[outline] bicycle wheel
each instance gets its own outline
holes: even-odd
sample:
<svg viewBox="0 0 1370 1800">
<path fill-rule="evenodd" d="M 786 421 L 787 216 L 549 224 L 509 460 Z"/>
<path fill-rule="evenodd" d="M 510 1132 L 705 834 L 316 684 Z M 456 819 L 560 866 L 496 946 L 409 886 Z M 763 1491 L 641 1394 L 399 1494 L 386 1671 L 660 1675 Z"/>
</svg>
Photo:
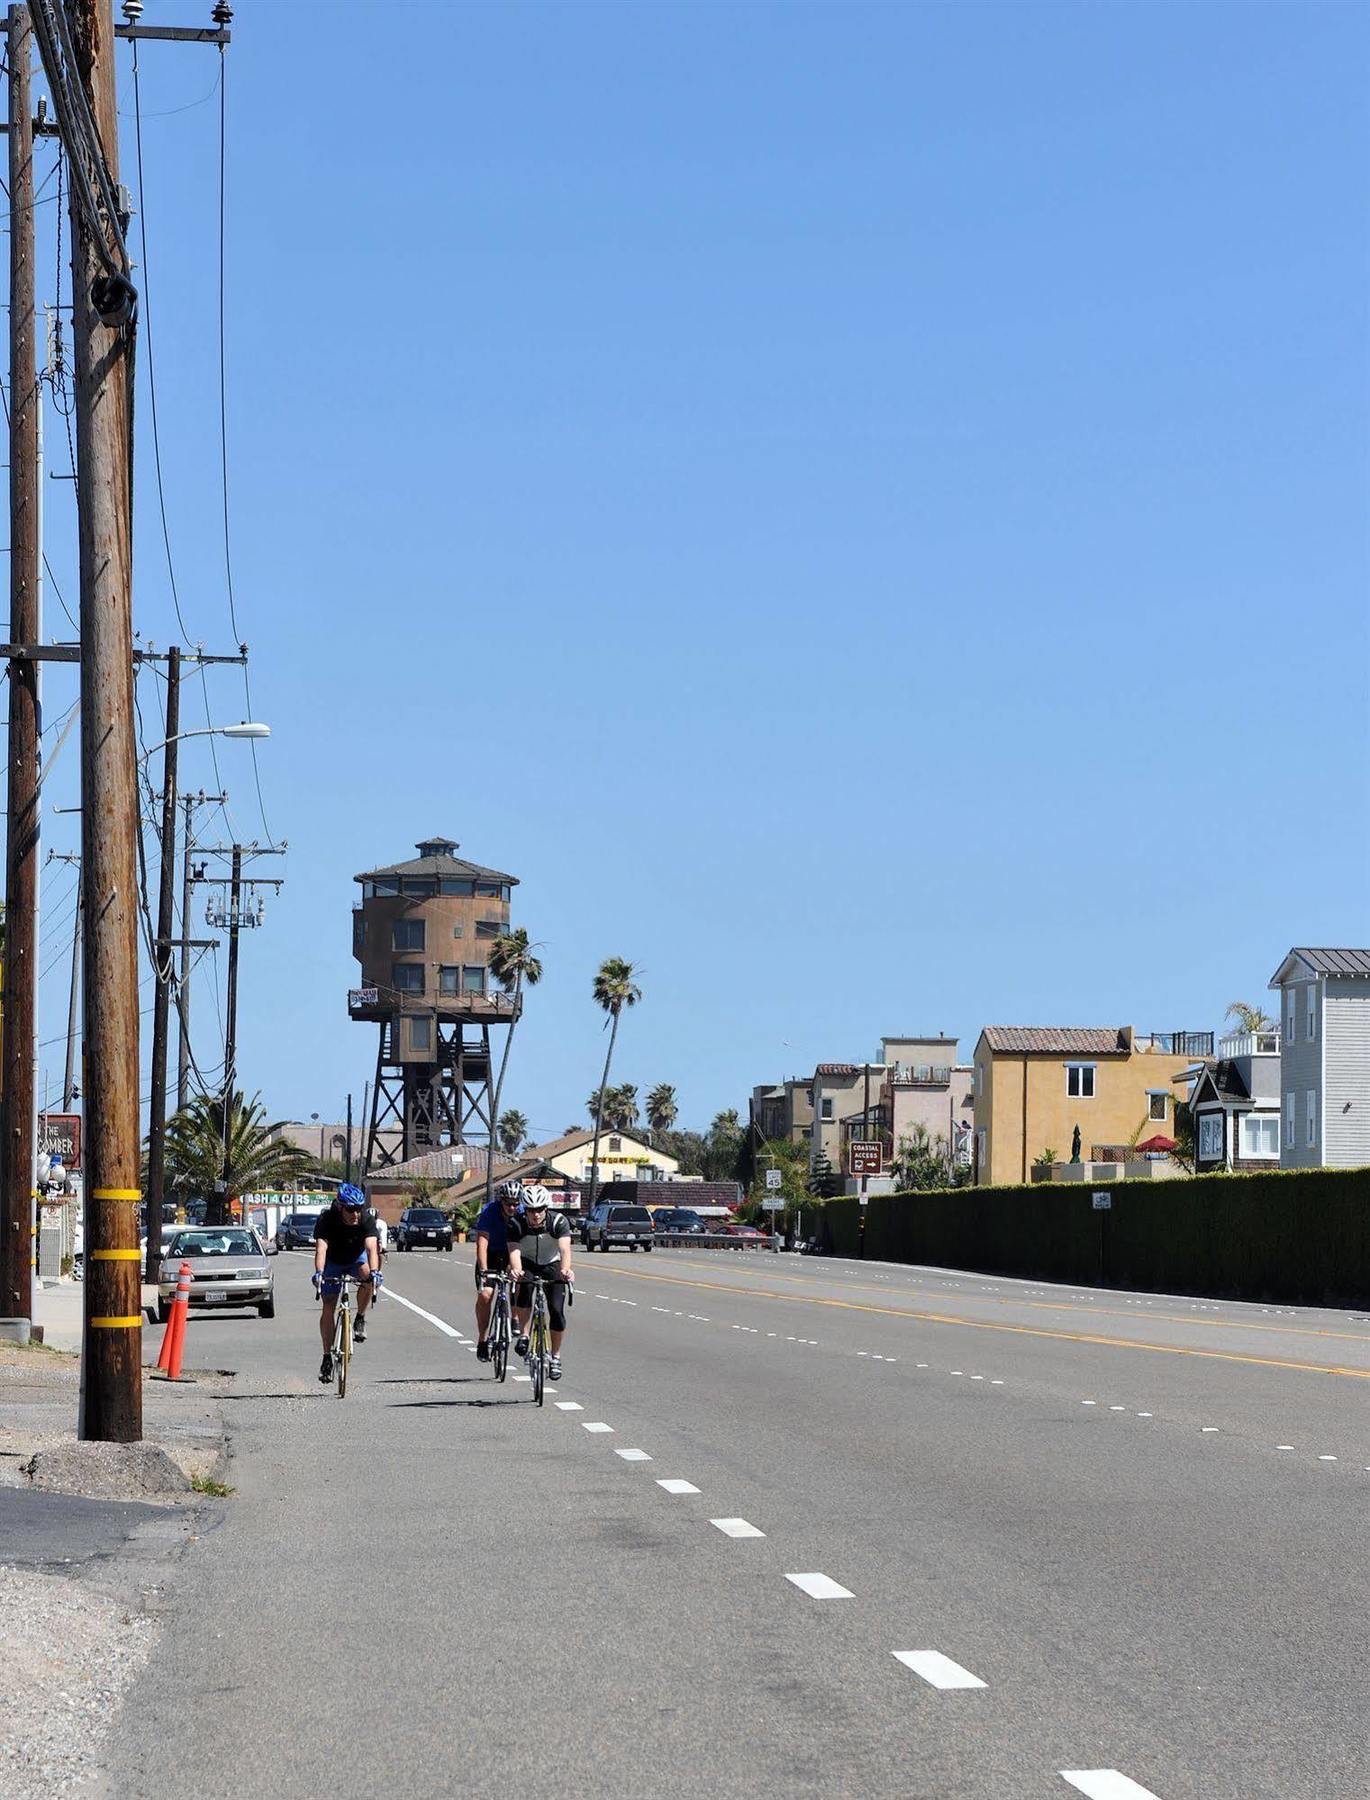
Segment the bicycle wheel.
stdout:
<svg viewBox="0 0 1370 1800">
<path fill-rule="evenodd" d="M 545 1372 L 547 1345 L 545 1324 L 541 1316 L 535 1316 L 533 1323 L 530 1357 L 534 1403 L 542 1407 L 544 1400 Z"/>
<path fill-rule="evenodd" d="M 496 1312 L 492 1357 L 496 1381 L 504 1382 L 507 1375 L 510 1341 L 508 1320 L 501 1306 Z"/>
<path fill-rule="evenodd" d="M 339 1399 L 346 1398 L 348 1372 L 352 1347 L 352 1322 L 350 1308 L 339 1305 L 336 1334 L 337 1346 L 335 1353 L 335 1371 Z"/>
</svg>

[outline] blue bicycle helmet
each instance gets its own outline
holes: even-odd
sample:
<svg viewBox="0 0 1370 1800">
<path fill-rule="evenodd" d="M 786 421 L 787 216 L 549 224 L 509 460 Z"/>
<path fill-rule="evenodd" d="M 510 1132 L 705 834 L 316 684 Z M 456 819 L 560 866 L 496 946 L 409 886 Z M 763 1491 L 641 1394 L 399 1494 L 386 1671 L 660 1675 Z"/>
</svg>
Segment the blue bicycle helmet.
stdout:
<svg viewBox="0 0 1370 1800">
<path fill-rule="evenodd" d="M 364 1208 L 366 1203 L 363 1190 L 355 1184 L 349 1183 L 341 1183 L 338 1188 L 336 1198 L 338 1205 L 346 1207 L 357 1207 Z"/>
</svg>

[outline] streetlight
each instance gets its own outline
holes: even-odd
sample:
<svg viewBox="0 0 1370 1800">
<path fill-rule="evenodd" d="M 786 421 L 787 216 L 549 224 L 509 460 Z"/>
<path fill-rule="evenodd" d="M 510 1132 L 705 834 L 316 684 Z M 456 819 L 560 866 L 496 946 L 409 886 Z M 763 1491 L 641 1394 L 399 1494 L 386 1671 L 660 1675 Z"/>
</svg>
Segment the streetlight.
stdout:
<svg viewBox="0 0 1370 1800">
<path fill-rule="evenodd" d="M 145 751 L 139 759 L 141 765 L 157 752 L 190 737 L 206 735 L 215 735 L 233 739 L 262 739 L 270 737 L 272 728 L 266 723 L 244 721 L 228 725 L 203 727 L 176 733 Z"/>
</svg>

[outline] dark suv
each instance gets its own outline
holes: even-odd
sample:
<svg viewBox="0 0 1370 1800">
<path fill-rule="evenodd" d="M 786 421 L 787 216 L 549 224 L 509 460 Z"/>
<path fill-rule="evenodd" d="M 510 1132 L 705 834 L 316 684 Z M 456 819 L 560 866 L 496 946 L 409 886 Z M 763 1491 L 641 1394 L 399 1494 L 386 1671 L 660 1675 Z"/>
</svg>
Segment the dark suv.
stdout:
<svg viewBox="0 0 1370 1800">
<path fill-rule="evenodd" d="M 690 1209 L 681 1207 L 657 1208 L 653 1215 L 654 1229 L 660 1232 L 693 1235 L 706 1233 L 709 1229 L 698 1213 Z"/>
<path fill-rule="evenodd" d="M 279 1250 L 313 1247 L 319 1213 L 293 1213 L 282 1217 L 278 1223 L 275 1235 L 277 1246 Z"/>
<path fill-rule="evenodd" d="M 447 1216 L 437 1208 L 427 1207 L 406 1208 L 401 1214 L 395 1233 L 396 1250 L 409 1252 L 417 1245 L 429 1245 L 433 1248 L 449 1252 L 453 1249 L 453 1228 Z"/>
<path fill-rule="evenodd" d="M 646 1206 L 600 1203 L 592 1210 L 582 1230 L 582 1242 L 589 1251 L 597 1248 L 606 1253 L 612 1245 L 647 1251 L 652 1250 L 652 1217 Z"/>
</svg>

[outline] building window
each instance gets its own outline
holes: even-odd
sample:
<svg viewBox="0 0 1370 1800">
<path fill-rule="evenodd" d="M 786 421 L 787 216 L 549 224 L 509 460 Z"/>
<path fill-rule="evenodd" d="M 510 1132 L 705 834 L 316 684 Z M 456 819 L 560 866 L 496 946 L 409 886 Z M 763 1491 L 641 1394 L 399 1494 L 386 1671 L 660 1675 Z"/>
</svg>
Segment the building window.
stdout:
<svg viewBox="0 0 1370 1800">
<path fill-rule="evenodd" d="M 424 965 L 417 963 L 392 964 L 392 985 L 398 992 L 420 994 L 424 992 Z"/>
<path fill-rule="evenodd" d="M 1316 1148 L 1317 1110 L 1317 1096 L 1315 1090 L 1307 1090 L 1306 1096 L 1305 1143 L 1308 1148 Z"/>
<path fill-rule="evenodd" d="M 1292 1149 L 1297 1143 L 1296 1121 L 1297 1095 L 1291 1090 L 1286 1096 L 1285 1111 L 1285 1141 L 1288 1147 Z"/>
<path fill-rule="evenodd" d="M 608 1148 L 610 1152 L 621 1152 L 622 1146 L 622 1141 L 620 1136 L 611 1136 L 608 1140 Z"/>
<path fill-rule="evenodd" d="M 1095 1065 L 1073 1064 L 1067 1066 L 1067 1095 L 1072 1098 L 1093 1098 L 1095 1094 L 1095 1081 L 1096 1069 Z"/>
<path fill-rule="evenodd" d="M 474 893 L 474 882 L 468 879 L 448 878 L 444 877 L 439 880 L 439 891 L 443 896 L 471 897 Z"/>
<path fill-rule="evenodd" d="M 408 1021 L 410 1050 L 425 1052 L 431 1050 L 432 1030 L 432 1020 L 426 1017 L 412 1019 Z"/>
<path fill-rule="evenodd" d="M 397 951 L 423 951 L 425 947 L 425 920 L 420 919 L 400 919 L 393 922 L 392 929 L 392 948 Z"/>
<path fill-rule="evenodd" d="M 436 883 L 433 877 L 403 877 L 401 885 L 402 893 L 407 896 L 432 896 L 436 890 Z"/>
<path fill-rule="evenodd" d="M 983 1174 L 988 1169 L 988 1132 L 987 1127 L 978 1127 L 976 1131 L 976 1159 L 978 1171 Z"/>
<path fill-rule="evenodd" d="M 502 935 L 506 929 L 504 924 L 499 920 L 481 919 L 476 921 L 475 936 L 479 939 L 495 939 Z"/>
<path fill-rule="evenodd" d="M 1198 1121 L 1199 1133 L 1199 1158 L 1206 1162 L 1225 1160 L 1224 1131 L 1224 1114 L 1201 1114 Z"/>
<path fill-rule="evenodd" d="M 399 895 L 400 889 L 400 883 L 398 877 L 380 877 L 375 880 L 371 887 L 372 891 L 376 897 L 394 897 Z"/>
<path fill-rule="evenodd" d="M 1278 1117 L 1247 1114 L 1241 1118 L 1241 1153 L 1244 1158 L 1278 1158 L 1280 1147 L 1280 1122 Z"/>
<path fill-rule="evenodd" d="M 977 1063 L 974 1069 L 974 1092 L 975 1096 L 979 1097 L 983 1095 L 984 1088 L 983 1079 L 983 1067 Z"/>
<path fill-rule="evenodd" d="M 1163 1122 L 1167 1119 L 1167 1108 L 1168 1094 L 1162 1091 L 1152 1091 L 1149 1095 L 1149 1120 Z"/>
<path fill-rule="evenodd" d="M 487 971 L 484 965 L 465 965 L 462 971 L 462 982 L 463 992 L 470 994 L 483 994 L 486 990 Z"/>
<path fill-rule="evenodd" d="M 1287 997 L 1286 1036 L 1287 1042 L 1292 1043 L 1297 1040 L 1297 1002 L 1295 993 L 1291 988 Z"/>
<path fill-rule="evenodd" d="M 1316 1040 L 1317 1024 L 1317 990 L 1315 985 L 1310 984 L 1307 991 L 1307 1041 L 1311 1043 Z"/>
<path fill-rule="evenodd" d="M 460 971 L 458 967 L 450 965 L 440 966 L 439 973 L 439 993 L 446 995 L 456 995 L 460 990 Z"/>
<path fill-rule="evenodd" d="M 833 1116 L 834 1103 L 832 1098 L 824 1097 L 820 1101 L 821 1111 L 821 1118 L 826 1121 L 831 1120 Z"/>
</svg>

